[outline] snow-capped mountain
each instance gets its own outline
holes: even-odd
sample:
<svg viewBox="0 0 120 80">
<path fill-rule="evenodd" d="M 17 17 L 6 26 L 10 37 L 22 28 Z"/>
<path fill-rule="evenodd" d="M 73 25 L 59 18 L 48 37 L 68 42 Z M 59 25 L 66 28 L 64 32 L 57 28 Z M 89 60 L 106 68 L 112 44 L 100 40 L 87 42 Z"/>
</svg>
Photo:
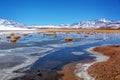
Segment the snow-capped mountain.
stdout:
<svg viewBox="0 0 120 80">
<path fill-rule="evenodd" d="M 4 19 L 0 19 L 0 30 L 32 30 L 44 28 L 81 28 L 92 29 L 90 28 L 95 29 L 99 28 L 104 29 L 120 29 L 120 21 L 116 21 L 110 20 L 104 18 L 100 19 L 87 21 L 81 21 L 76 23 L 70 24 L 62 24 L 58 26 L 53 25 L 49 25 L 39 26 L 40 25 L 36 26 L 35 25 L 29 26 L 25 26 L 21 24 L 10 20 Z"/>
<path fill-rule="evenodd" d="M 4 19 L 0 19 L 0 30 L 27 30 L 29 29 L 25 26 L 21 24 L 10 20 Z"/>
<path fill-rule="evenodd" d="M 71 27 L 84 28 L 95 28 L 106 27 L 110 27 L 110 26 L 114 28 L 116 28 L 120 27 L 120 21 L 114 21 L 103 18 L 101 19 L 93 20 L 87 21 L 83 21 L 76 23 L 74 23 L 70 25 Z"/>
<path fill-rule="evenodd" d="M 60 28 L 60 26 L 50 25 L 41 25 L 43 26 L 37 25 L 33 25 L 31 26 L 27 26 L 30 28 L 42 29 L 53 28 Z"/>
<path fill-rule="evenodd" d="M 13 21 L 11 20 L 4 19 L 0 19 L 0 25 L 9 26 L 19 27 L 23 27 L 25 26 L 21 24 Z"/>
<path fill-rule="evenodd" d="M 39 26 L 33 26 L 31 27 L 39 29 L 44 28 L 81 28 L 92 29 L 90 28 L 95 29 L 99 29 L 97 28 L 106 29 L 118 29 L 119 28 L 120 30 L 120 21 L 116 21 L 110 20 L 104 18 L 100 19 L 87 21 L 81 21 L 76 23 L 70 24 L 62 24 L 58 26 L 53 25 Z"/>
</svg>

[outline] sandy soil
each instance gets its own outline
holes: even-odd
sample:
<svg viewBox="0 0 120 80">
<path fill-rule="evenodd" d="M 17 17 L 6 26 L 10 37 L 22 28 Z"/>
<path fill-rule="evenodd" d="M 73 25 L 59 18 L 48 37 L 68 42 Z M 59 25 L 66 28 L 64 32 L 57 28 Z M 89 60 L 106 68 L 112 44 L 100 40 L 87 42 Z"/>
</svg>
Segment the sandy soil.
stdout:
<svg viewBox="0 0 120 80">
<path fill-rule="evenodd" d="M 78 62 L 73 62 L 75 63 L 71 63 L 64 66 L 61 71 L 58 71 L 59 74 L 63 74 L 63 76 L 58 80 L 78 80 L 77 76 L 74 74 L 75 66 L 77 63 Z M 82 79 L 81 78 L 81 80 L 82 80 Z"/>
<path fill-rule="evenodd" d="M 111 46 L 107 46 L 97 47 L 92 50 L 94 52 L 96 52 L 105 56 L 107 56 L 110 58 L 106 61 L 98 62 L 90 66 L 87 71 L 88 71 L 89 75 L 95 78 L 95 80 L 120 80 L 120 61 L 119 63 L 120 59 L 120 45 L 115 45 Z"/>
<path fill-rule="evenodd" d="M 83 63 L 81 64 L 92 62 L 93 60 L 88 59 L 86 60 L 82 60 L 78 62 L 76 62 L 70 63 L 66 65 L 61 69 L 63 70 L 58 71 L 58 74 L 63 74 L 63 76 L 58 80 L 84 80 L 84 79 L 77 76 L 75 70 L 76 72 L 77 67 L 75 66 L 79 63 Z"/>
</svg>

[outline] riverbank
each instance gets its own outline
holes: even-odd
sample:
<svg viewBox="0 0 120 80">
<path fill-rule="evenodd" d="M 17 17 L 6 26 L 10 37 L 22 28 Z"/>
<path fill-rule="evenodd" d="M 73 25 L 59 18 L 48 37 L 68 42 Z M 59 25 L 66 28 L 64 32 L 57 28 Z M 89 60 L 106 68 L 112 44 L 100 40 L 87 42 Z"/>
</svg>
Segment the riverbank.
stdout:
<svg viewBox="0 0 120 80">
<path fill-rule="evenodd" d="M 120 79 L 119 74 L 119 66 L 120 66 L 119 62 L 120 56 L 119 58 L 120 53 L 119 55 L 120 46 L 118 45 L 114 45 L 116 46 L 109 46 L 95 47 L 95 48 L 93 47 L 86 50 L 93 54 L 94 55 L 90 55 L 95 57 L 95 59 L 82 60 L 78 62 L 74 62 L 64 65 L 61 70 L 57 71 L 43 71 L 43 76 L 45 73 L 45 75 L 49 73 L 52 75 L 46 77 L 50 79 L 46 79 L 49 80 L 50 80 L 51 77 L 55 79 L 51 79 L 54 80 L 71 80 L 69 79 L 74 80 L 118 80 Z M 38 75 L 36 74 L 39 72 L 35 72 L 36 77 L 39 79 L 40 79 Z M 23 80 L 25 79 L 21 79 L 19 80 Z M 19 79 L 14 79 L 17 80 Z"/>
<path fill-rule="evenodd" d="M 92 51 L 98 53 L 96 54 L 101 54 L 105 56 L 109 57 L 109 59 L 99 62 L 95 63 L 88 68 L 87 70 L 89 75 L 91 76 L 96 80 L 120 80 L 120 62 L 119 64 L 120 58 L 120 45 L 115 45 L 111 46 L 104 46 L 93 48 Z"/>
<path fill-rule="evenodd" d="M 98 62 L 105 61 L 109 58 L 108 57 L 101 54 L 97 54 L 99 53 L 93 51 L 93 49 L 96 47 L 92 47 L 86 50 L 86 51 L 92 54 L 91 56 L 95 57 L 94 58 L 91 62 L 81 63 L 81 62 L 76 65 L 76 69 L 75 72 L 78 77 L 83 78 L 83 80 L 94 80 L 94 76 L 93 78 L 90 74 L 89 76 L 88 69 L 89 67 Z"/>
<path fill-rule="evenodd" d="M 120 62 L 119 64 L 120 56 L 120 45 L 113 45 L 109 46 L 104 46 L 98 47 L 94 47 L 87 49 L 88 52 L 93 54 L 91 55 L 95 57 L 94 61 L 90 62 L 82 63 L 80 62 L 76 64 L 75 72 L 78 77 L 83 78 L 83 80 L 120 80 Z"/>
<path fill-rule="evenodd" d="M 14 74 L 15 74 L 15 77 L 23 75 L 23 77 L 15 79 L 13 80 L 25 80 L 35 79 L 39 77 L 39 75 L 37 75 L 37 70 L 39 69 L 42 71 L 43 77 L 41 77 L 42 79 L 43 80 L 47 78 L 47 80 L 58 80 L 58 78 L 62 75 L 58 75 L 57 71 L 61 70 L 63 74 L 67 74 L 67 75 L 63 76 L 64 77 L 69 76 L 66 78 L 69 78 L 73 80 L 75 79 L 81 75 L 83 77 L 81 78 L 86 78 L 86 80 L 89 80 L 88 77 L 90 77 L 87 72 L 88 67 L 90 66 L 98 60 L 93 61 L 93 63 L 91 62 L 87 63 L 79 63 L 73 64 L 71 63 L 75 62 L 81 61 L 80 60 L 92 59 L 90 58 L 95 59 L 96 57 L 101 57 L 100 60 L 106 60 L 106 57 L 102 55 L 100 56 L 97 53 L 96 55 L 88 54 L 90 52 L 86 52 L 84 49 L 95 46 L 99 46 L 102 44 L 108 44 L 113 42 L 116 41 L 116 42 L 112 44 L 119 44 L 119 38 L 113 41 L 112 39 L 111 41 L 107 40 L 110 38 L 116 37 L 116 34 L 113 35 L 109 34 L 108 39 L 102 42 L 100 44 L 95 42 L 101 41 L 103 40 L 104 34 L 93 34 L 86 37 L 85 35 L 89 35 L 87 34 L 82 33 L 79 35 L 80 34 L 71 33 L 68 35 L 68 32 L 67 34 L 61 33 L 56 33 L 57 35 L 57 37 L 43 37 L 43 34 L 35 33 L 31 33 L 26 36 L 25 34 L 25 36 L 22 34 L 17 34 L 16 32 L 16 35 L 20 35 L 21 37 L 14 45 L 10 46 L 8 44 L 10 44 L 9 42 L 7 43 L 7 40 L 4 41 L 5 40 L 1 39 L 1 43 L 3 40 L 3 43 L 7 44 L 8 45 L 3 46 L 1 46 L 0 55 L 5 55 L 5 58 L 1 57 L 1 67 L 3 67 L 5 68 L 4 65 L 7 67 L 7 65 L 5 64 L 9 63 L 10 64 L 14 62 L 20 62 L 17 60 L 23 60 L 25 63 L 25 64 L 20 67 L 15 68 L 15 70 L 13 73 L 13 67 L 11 72 L 7 70 L 3 71 L 1 71 L 1 75 L 0 76 L 4 78 L 4 79 L 1 80 L 5 80 L 11 77 L 14 78 Z M 68 43 L 64 43 L 63 38 L 63 37 L 68 36 L 73 37 L 74 38 L 73 42 Z M 36 69 L 36 72 L 32 72 L 32 70 L 30 73 L 21 69 L 19 70 L 18 68 L 24 68 L 24 66 L 25 66 L 25 70 L 27 65 L 31 70 Z M 41 58 L 40 56 L 43 54 L 47 54 L 49 53 L 53 53 L 51 54 Z M 75 77 L 76 78 L 72 79 L 69 75 L 74 75 Z M 70 69 L 71 65 L 66 67 L 66 65 L 70 65 L 68 64 L 71 64 L 74 66 Z M 31 59 L 37 59 L 33 62 L 31 62 Z M 100 36 L 96 39 L 95 35 Z M 80 69 L 84 70 L 80 72 L 79 71 Z M 5 36 L 1 34 L 1 37 L 3 37 Z M 11 59 L 6 59 L 6 57 L 8 57 Z M 48 76 L 47 75 L 47 74 L 52 74 Z M 68 74 L 66 73 L 71 73 L 73 74 Z M 87 75 L 83 75 L 86 73 L 87 73 Z M 92 43 L 95 43 L 93 46 Z M 18 58 L 15 61 L 14 59 Z M 26 61 L 28 63 L 30 64 L 27 64 L 26 63 Z M 60 69 L 63 67 L 63 70 Z M 3 64 L 3 60 L 4 58 L 4 62 Z M 34 76 L 38 76 L 36 77 L 34 78 Z M 10 63 L 10 62 L 7 61 L 11 61 L 11 63 Z M 23 59 L 24 57 L 25 59 L 25 60 Z M 25 73 L 26 77 L 24 75 Z M 49 41 L 52 40 L 54 41 Z M 59 40 L 60 42 L 57 41 Z M 48 48 L 48 51 L 46 51 L 47 50 Z M 93 57 L 90 56 L 92 55 Z M 44 68 L 45 70 L 42 69 Z M 18 76 L 19 73 L 20 75 Z M 5 79 L 4 77 L 5 74 Z M 2 43 L 0 44 L 2 45 Z M 30 63 L 28 62 L 30 61 Z M 77 73 L 77 77 L 76 75 Z M 45 52 L 44 51 L 45 49 Z M 18 59 L 19 58 L 21 59 Z M 32 65 L 33 64 L 35 65 Z M 8 66 L 9 68 L 9 65 Z M 10 68 L 11 70 L 11 67 Z M 17 72 L 16 70 L 17 69 Z M 6 43 L 5 42 L 6 41 Z"/>
<path fill-rule="evenodd" d="M 73 62 L 65 65 L 62 69 L 63 70 L 58 71 L 59 74 L 63 74 L 63 76 L 59 79 L 62 80 L 85 80 L 82 78 L 77 76 L 76 74 L 78 67 L 75 66 L 79 63 L 83 64 L 90 63 L 94 61 L 93 59 L 85 59 L 87 60 L 82 60 L 77 62 Z"/>
</svg>

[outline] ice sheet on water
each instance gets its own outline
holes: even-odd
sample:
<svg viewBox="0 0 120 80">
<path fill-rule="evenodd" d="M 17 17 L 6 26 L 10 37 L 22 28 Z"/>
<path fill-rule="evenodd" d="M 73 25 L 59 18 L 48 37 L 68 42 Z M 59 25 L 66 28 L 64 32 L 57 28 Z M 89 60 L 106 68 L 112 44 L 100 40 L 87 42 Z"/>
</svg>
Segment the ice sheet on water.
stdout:
<svg viewBox="0 0 120 80">
<path fill-rule="evenodd" d="M 63 46 L 68 47 L 73 47 L 81 45 L 89 44 L 90 43 L 94 43 L 99 41 L 101 40 L 91 40 L 87 41 L 89 40 L 85 40 L 83 41 L 75 42 L 71 42 L 62 44 Z"/>
<path fill-rule="evenodd" d="M 94 55 L 90 55 L 96 57 L 95 60 L 95 61 L 88 63 L 78 63 L 76 67 L 77 69 L 76 68 L 75 72 L 77 76 L 84 79 L 85 80 L 96 80 L 88 74 L 87 69 L 92 65 L 97 62 L 105 61 L 110 58 L 106 57 L 108 56 L 104 56 L 100 54 L 98 54 L 95 52 L 90 51 L 95 47 L 92 47 L 86 50 Z"/>
<path fill-rule="evenodd" d="M 81 55 L 85 53 L 81 52 L 72 52 L 72 54 L 77 55 Z"/>
<path fill-rule="evenodd" d="M 55 51 L 57 47 L 58 50 L 58 48 L 71 47 L 82 45 L 86 45 L 85 44 L 97 42 L 99 40 L 82 40 L 77 42 L 72 42 L 64 43 L 64 42 L 60 44 L 53 44 L 45 46 L 39 47 L 25 47 L 10 49 L 4 50 L 0 50 L 0 57 L 3 57 L 4 55 L 5 58 L 2 58 L 3 60 L 3 62 L 7 62 L 8 61 L 3 59 L 7 58 L 8 56 L 9 58 L 8 57 L 9 62 L 11 62 L 17 58 L 19 59 L 16 61 L 21 62 L 22 62 L 22 63 L 18 65 L 18 64 L 15 66 L 11 68 L 8 66 L 8 69 L 7 67 L 4 69 L 0 70 L 0 76 L 1 80 L 7 80 L 7 79 L 11 77 L 9 76 L 14 76 L 19 75 L 15 73 L 11 73 L 14 71 L 24 67 L 28 66 L 32 64 L 41 57 L 42 57 L 48 54 L 48 53 L 45 52 L 51 51 Z M 36 41 L 40 41 L 40 38 L 42 37 L 37 37 L 40 35 L 37 35 L 36 39 L 35 37 L 34 39 L 35 36 L 33 36 L 33 39 L 34 37 L 33 41 L 35 40 Z M 72 34 L 72 35 L 70 34 L 69 36 L 74 38 L 75 37 L 77 36 L 78 38 L 82 35 L 78 35 Z M 59 36 L 62 40 L 64 38 L 66 34 Z M 49 40 L 49 38 L 52 39 L 54 38 L 47 37 L 45 38 Z M 75 52 L 73 53 L 78 55 L 78 52 Z M 9 56 L 13 56 L 15 57 L 9 57 Z M 20 60 L 23 59 L 23 62 Z M 55 37 L 54 39 L 56 39 Z"/>
<path fill-rule="evenodd" d="M 42 57 L 48 54 L 49 53 L 45 53 L 48 51 L 52 51 L 53 49 L 54 48 L 40 47 L 20 47 L 22 48 L 17 48 L 4 50 L 0 50 L 0 55 L 3 55 L 1 56 L 0 57 L 0 80 L 8 80 L 6 79 L 13 77 L 11 76 L 15 76 L 19 74 L 20 73 L 16 74 L 18 73 L 12 73 L 12 72 L 21 68 L 26 67 L 32 64 L 41 57 Z M 32 54 L 36 54 L 36 53 L 39 55 L 32 56 Z"/>
<path fill-rule="evenodd" d="M 4 55 L 6 56 L 1 56 L 0 59 L 0 69 L 4 69 L 9 67 L 13 67 L 24 62 L 26 59 L 23 57 L 12 55 Z"/>
<path fill-rule="evenodd" d="M 17 48 L 4 50 L 0 50 L 0 54 L 4 54 L 5 56 L 5 54 L 9 55 L 7 54 L 11 55 L 15 55 L 26 56 L 27 55 L 28 56 L 30 54 L 38 53 L 45 52 L 52 49 L 53 48 L 48 48 L 44 49 L 43 47 L 20 47 L 22 48 Z"/>
</svg>

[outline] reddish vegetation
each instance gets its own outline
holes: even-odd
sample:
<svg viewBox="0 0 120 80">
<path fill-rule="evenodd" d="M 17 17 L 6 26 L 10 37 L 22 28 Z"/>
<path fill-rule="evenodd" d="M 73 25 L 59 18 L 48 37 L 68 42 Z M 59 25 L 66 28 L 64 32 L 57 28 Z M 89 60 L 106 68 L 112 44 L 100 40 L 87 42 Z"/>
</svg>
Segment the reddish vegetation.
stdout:
<svg viewBox="0 0 120 80">
<path fill-rule="evenodd" d="M 113 46 L 107 46 L 97 47 L 92 50 L 95 52 L 97 52 L 104 55 L 109 57 L 110 58 L 106 61 L 100 62 L 94 64 L 88 68 L 88 72 L 91 76 L 95 78 L 95 80 L 120 80 L 120 45 L 115 45 Z"/>
</svg>

